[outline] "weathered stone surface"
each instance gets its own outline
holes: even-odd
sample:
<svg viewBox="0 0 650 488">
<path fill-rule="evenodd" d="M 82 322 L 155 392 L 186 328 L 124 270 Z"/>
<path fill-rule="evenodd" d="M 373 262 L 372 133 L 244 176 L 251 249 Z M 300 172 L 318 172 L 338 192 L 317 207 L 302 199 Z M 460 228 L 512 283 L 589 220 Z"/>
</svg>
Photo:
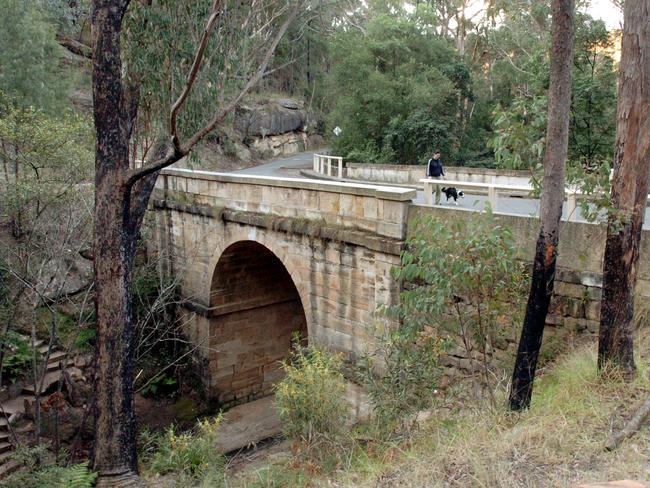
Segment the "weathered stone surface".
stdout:
<svg viewBox="0 0 650 488">
<path fill-rule="evenodd" d="M 296 154 L 306 150 L 310 146 L 307 133 L 302 132 L 292 132 L 283 134 L 272 135 L 257 139 L 252 142 L 252 147 L 259 152 L 268 157 L 276 157 L 282 155 Z"/>
<path fill-rule="evenodd" d="M 601 302 L 599 301 L 591 300 L 586 303 L 585 309 L 585 317 L 590 320 L 599 321 L 600 319 Z"/>
<path fill-rule="evenodd" d="M 290 104 L 288 100 L 284 100 L 283 103 L 273 102 L 257 105 L 249 105 L 241 106 L 235 111 L 234 128 L 244 136 L 264 137 L 288 133 L 302 130 L 306 120 L 306 113 L 298 108 L 297 101 L 295 105 Z M 291 105 L 297 108 L 287 108 L 286 105 Z"/>
</svg>

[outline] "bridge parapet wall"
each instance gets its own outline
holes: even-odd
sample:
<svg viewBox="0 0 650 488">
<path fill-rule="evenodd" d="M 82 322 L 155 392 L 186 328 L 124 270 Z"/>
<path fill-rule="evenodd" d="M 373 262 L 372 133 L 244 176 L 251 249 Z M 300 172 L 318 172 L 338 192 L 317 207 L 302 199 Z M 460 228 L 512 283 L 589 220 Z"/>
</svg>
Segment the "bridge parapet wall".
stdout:
<svg viewBox="0 0 650 488">
<path fill-rule="evenodd" d="M 409 189 L 371 185 L 310 180 L 297 178 L 285 178 L 217 173 L 182 169 L 169 169 L 163 171 L 156 185 L 158 196 L 163 192 L 165 198 L 191 202 L 200 205 L 237 211 L 254 212 L 273 216 L 320 221 L 325 224 L 360 230 L 395 239 L 403 239 L 406 233 L 408 210 L 411 201 L 416 195 L 415 191 Z"/>
<path fill-rule="evenodd" d="M 407 185 L 413 187 L 421 187 L 419 180 L 426 176 L 426 165 L 394 165 L 359 163 L 346 163 L 345 176 L 349 179 L 378 182 L 378 184 Z M 504 185 L 528 185 L 531 175 L 529 171 L 500 170 L 480 168 L 445 166 L 446 179 L 480 183 L 490 183 Z"/>
</svg>

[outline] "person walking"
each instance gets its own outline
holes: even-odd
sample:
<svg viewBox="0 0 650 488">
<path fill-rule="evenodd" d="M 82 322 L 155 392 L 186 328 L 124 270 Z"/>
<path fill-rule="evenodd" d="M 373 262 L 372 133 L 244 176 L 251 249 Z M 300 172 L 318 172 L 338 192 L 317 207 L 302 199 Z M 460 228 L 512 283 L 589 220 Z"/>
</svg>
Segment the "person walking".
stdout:
<svg viewBox="0 0 650 488">
<path fill-rule="evenodd" d="M 432 158 L 428 160 L 427 169 L 427 177 L 430 178 L 441 179 L 444 175 L 444 171 L 441 159 L 441 155 L 440 151 L 436 150 L 433 154 Z M 435 194 L 435 204 L 439 204 L 441 196 L 441 190 L 440 185 L 436 185 Z"/>
</svg>

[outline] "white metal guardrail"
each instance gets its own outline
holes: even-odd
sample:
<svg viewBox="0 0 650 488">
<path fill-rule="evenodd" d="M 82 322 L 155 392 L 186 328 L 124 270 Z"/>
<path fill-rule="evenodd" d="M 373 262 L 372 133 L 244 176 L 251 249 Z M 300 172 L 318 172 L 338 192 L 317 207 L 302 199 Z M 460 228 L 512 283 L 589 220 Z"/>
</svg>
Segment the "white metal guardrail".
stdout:
<svg viewBox="0 0 650 488">
<path fill-rule="evenodd" d="M 341 157 L 317 154 L 314 154 L 313 164 L 313 168 L 314 172 L 329 176 L 333 176 L 332 172 L 333 164 L 331 163 L 335 163 L 336 173 L 336 177 L 339 179 L 343 179 L 343 158 Z"/>
<path fill-rule="evenodd" d="M 418 181 L 424 185 L 424 196 L 425 204 L 429 205 L 433 205 L 433 193 L 434 187 L 443 186 L 465 189 L 478 189 L 487 190 L 489 201 L 495 211 L 499 193 L 530 193 L 534 188 L 530 185 L 510 185 L 491 183 L 468 182 L 452 180 L 424 178 Z M 567 217 L 568 221 L 576 221 L 578 216 L 577 207 L 577 198 L 583 194 L 575 189 L 567 188 L 566 194 L 567 202 Z"/>
</svg>

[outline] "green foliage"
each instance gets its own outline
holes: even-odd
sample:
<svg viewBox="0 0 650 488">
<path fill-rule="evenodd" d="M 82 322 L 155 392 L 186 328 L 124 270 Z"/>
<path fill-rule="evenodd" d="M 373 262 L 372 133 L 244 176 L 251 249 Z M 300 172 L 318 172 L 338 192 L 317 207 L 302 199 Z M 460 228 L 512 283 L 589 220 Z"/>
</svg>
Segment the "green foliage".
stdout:
<svg viewBox="0 0 650 488">
<path fill-rule="evenodd" d="M 18 107 L 43 109 L 52 114 L 62 109 L 67 102 L 67 93 L 69 89 L 71 77 L 62 75 L 59 65 L 62 49 L 56 41 L 54 27 L 47 19 L 36 0 L 4 0 L 2 4 L 2 16 L 0 16 L 0 67 L 0 91 L 12 97 Z"/>
<path fill-rule="evenodd" d="M 182 91 L 213 4 L 213 0 L 161 0 L 154 2 L 132 2 L 125 18 L 123 32 L 125 65 L 129 68 L 130 82 L 139 84 L 140 102 L 136 140 L 142 143 L 167 130 L 169 110 Z M 220 3 L 220 11 L 205 50 L 205 55 L 195 83 L 179 115 L 178 126 L 181 138 L 185 139 L 207 123 L 241 90 L 258 67 L 268 42 L 285 18 L 288 0 L 266 4 L 227 0 Z"/>
<path fill-rule="evenodd" d="M 395 277 L 404 283 L 406 290 L 400 294 L 400 305 L 389 312 L 403 321 L 406 328 L 421 331 L 429 327 L 434 329 L 445 339 L 463 347 L 467 358 L 475 357 L 474 350 L 480 354 L 483 378 L 486 385 L 490 384 L 488 356 L 494 351 L 494 347 L 511 333 L 521 317 L 527 284 L 522 264 L 516 260 L 516 250 L 510 230 L 498 224 L 490 213 L 472 215 L 468 220 L 446 221 L 430 218 L 416 224 L 414 234 L 409 240 L 409 247 L 402 255 L 402 266 L 394 271 Z"/>
<path fill-rule="evenodd" d="M 218 417 L 199 421 L 196 425 L 195 432 L 177 433 L 172 425 L 158 441 L 158 449 L 151 458 L 150 471 L 157 474 L 175 473 L 178 477 L 177 482 L 179 486 L 198 486 L 199 482 L 206 486 L 219 486 L 223 478 L 224 459 L 217 449 L 218 429 L 222 419 Z"/>
<path fill-rule="evenodd" d="M 376 418 L 379 435 L 406 434 L 411 431 L 415 421 L 413 414 L 428 407 L 433 400 L 440 374 L 438 361 L 442 343 L 439 334 L 431 327 L 405 321 L 402 326 L 395 330 L 378 326 L 374 332 L 375 338 L 375 346 L 372 352 L 363 356 L 358 364 L 360 379 L 367 390 Z"/>
<path fill-rule="evenodd" d="M 155 396 L 158 394 L 167 394 L 177 389 L 178 385 L 178 381 L 175 377 L 169 376 L 164 373 L 160 373 L 148 381 L 140 391 L 143 396 Z"/>
<path fill-rule="evenodd" d="M 88 462 L 84 462 L 66 468 L 61 474 L 59 485 L 60 488 L 91 488 L 93 487 L 98 476 L 98 473 L 89 470 Z"/>
<path fill-rule="evenodd" d="M 345 401 L 346 381 L 341 372 L 342 362 L 340 357 L 311 345 L 304 347 L 295 339 L 294 350 L 289 359 L 282 363 L 286 377 L 275 386 L 276 403 L 286 436 L 300 442 L 308 452 L 313 448 L 333 447 L 341 442 L 342 437 L 346 430 L 346 420 L 348 416 L 347 405 Z"/>
<path fill-rule="evenodd" d="M 21 445 L 16 446 L 11 454 L 11 459 L 21 464 L 24 468 L 3 479 L 2 486 L 8 488 L 38 487 L 43 488 L 89 488 L 94 486 L 98 474 L 89 469 L 88 462 L 67 466 L 44 463 L 44 458 L 48 450 L 48 445 L 43 443 L 33 447 Z"/>
<path fill-rule="evenodd" d="M 92 178 L 92 130 L 90 124 L 83 117 L 67 112 L 55 119 L 36 109 L 31 108 L 23 109 L 14 108 L 8 100 L 0 97 L 0 161 L 3 166 L 5 183 L 0 194 L 0 218 L 11 220 L 16 237 L 39 230 L 39 221 L 52 216 L 48 213 L 53 208 L 60 208 L 79 198 L 79 186 Z"/>
<path fill-rule="evenodd" d="M 77 37 L 82 29 L 90 29 L 89 20 L 91 12 L 91 0 L 37 0 L 46 14 L 56 26 L 59 32 L 64 32 Z"/>
<path fill-rule="evenodd" d="M 13 382 L 19 377 L 25 373 L 30 365 L 32 358 L 32 353 L 28 342 L 14 331 L 8 330 L 6 334 L 0 338 L 0 342 L 4 351 L 4 356 L 2 364 L 3 377 L 7 377 Z"/>
<path fill-rule="evenodd" d="M 97 331 L 95 327 L 87 326 L 78 329 L 78 332 L 74 342 L 73 347 L 76 350 L 87 352 L 93 351 L 97 334 Z"/>
<path fill-rule="evenodd" d="M 547 54 L 548 32 L 542 30 L 540 40 L 531 44 L 529 33 L 539 21 L 540 17 L 548 14 L 532 10 L 521 12 L 506 23 L 507 25 L 493 34 L 500 50 L 515 52 L 513 57 L 495 63 L 498 103 L 494 113 L 493 120 L 494 134 L 489 142 L 499 166 L 508 169 L 531 169 L 541 163 L 545 141 L 546 119 L 546 97 L 549 75 L 549 59 Z M 570 115 L 569 166 L 580 166 L 597 172 L 604 162 L 612 159 L 615 133 L 616 87 L 616 75 L 613 61 L 607 50 L 613 51 L 613 42 L 602 21 L 595 20 L 585 14 L 577 13 L 571 111 Z M 522 33 L 526 32 L 527 40 L 522 39 Z"/>
<path fill-rule="evenodd" d="M 344 132 L 333 141 L 335 152 L 352 159 L 362 159 L 366 162 L 411 163 L 424 162 L 435 148 L 440 148 L 446 156 L 454 154 L 456 114 L 459 96 L 471 96 L 471 86 L 467 69 L 446 40 L 436 37 L 433 32 L 420 29 L 414 21 L 407 16 L 393 16 L 380 13 L 369 18 L 365 34 L 353 29 L 342 31 L 333 41 L 332 56 L 336 61 L 328 81 L 332 110 L 328 117 L 330 129 L 339 125 Z"/>
<path fill-rule="evenodd" d="M 498 167 L 513 170 L 529 170 L 536 167 L 541 161 L 545 142 L 546 118 L 546 97 L 517 98 L 508 109 L 498 109 L 495 113 L 493 123 L 495 130 L 495 136 L 487 143 L 494 151 L 495 159 Z"/>
</svg>

